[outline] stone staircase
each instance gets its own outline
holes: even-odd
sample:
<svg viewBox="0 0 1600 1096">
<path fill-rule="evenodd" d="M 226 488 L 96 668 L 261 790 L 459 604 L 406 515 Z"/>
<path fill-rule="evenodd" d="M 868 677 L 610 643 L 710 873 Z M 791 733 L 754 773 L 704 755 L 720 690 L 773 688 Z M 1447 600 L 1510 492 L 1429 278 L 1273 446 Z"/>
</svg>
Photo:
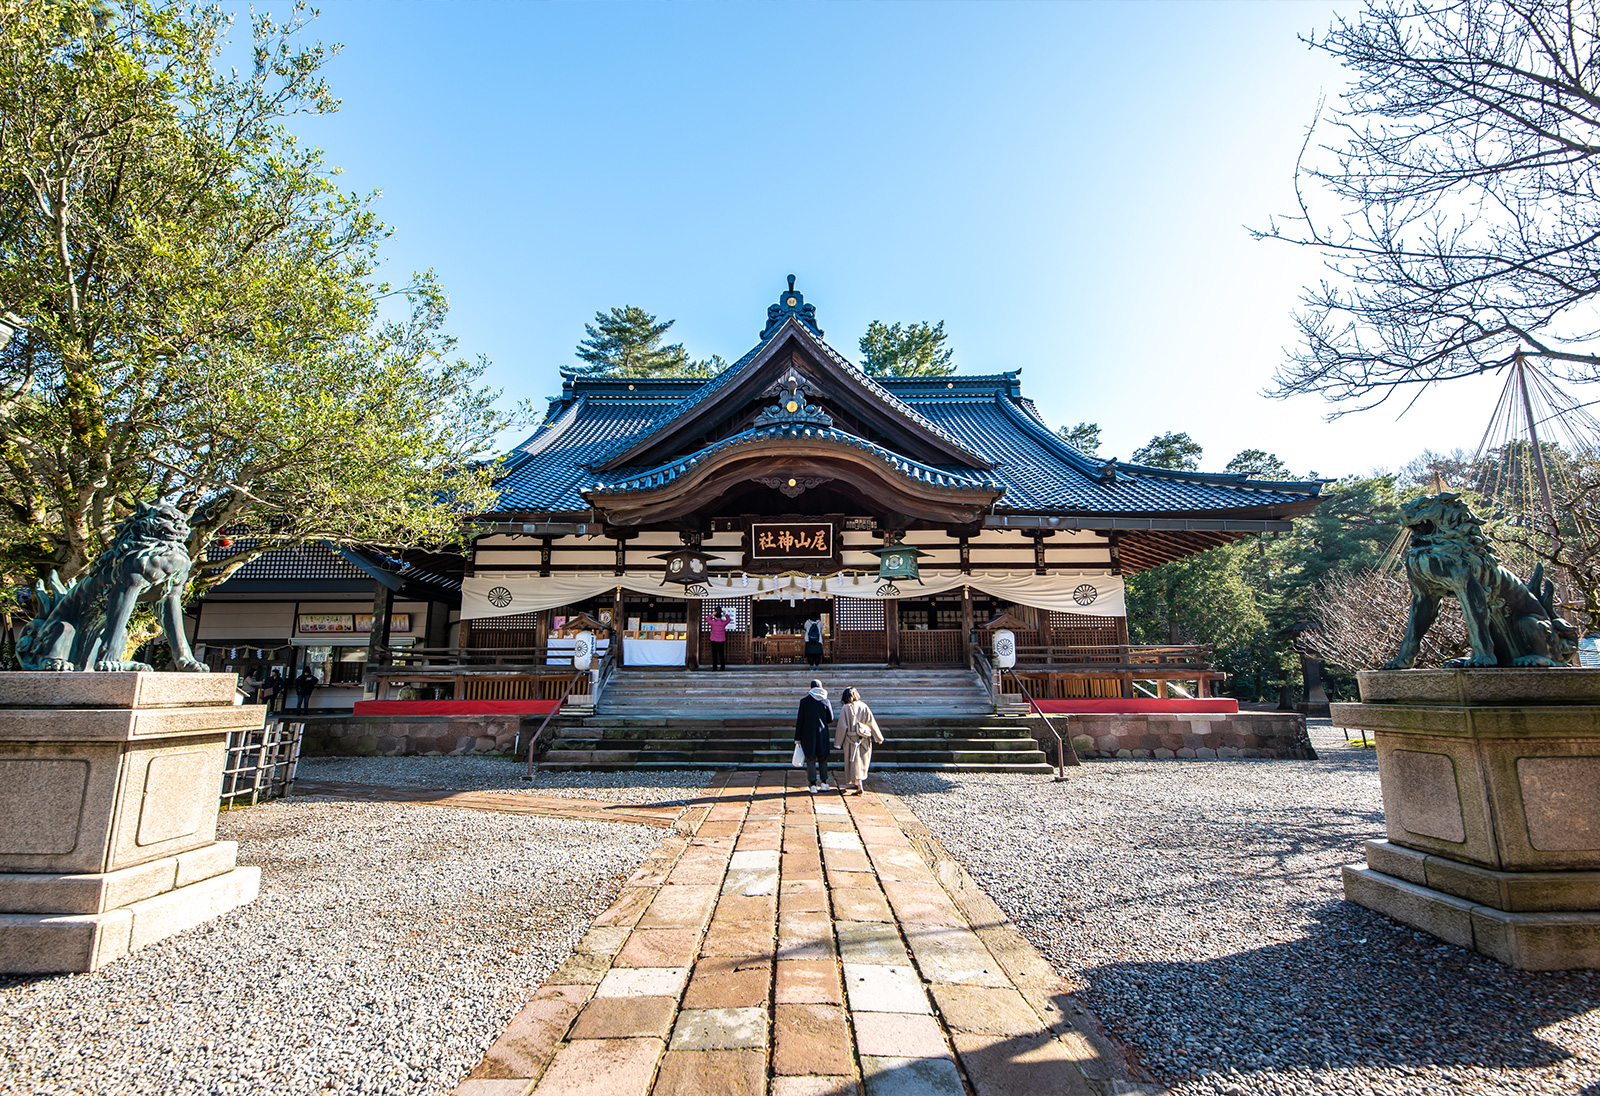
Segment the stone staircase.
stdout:
<svg viewBox="0 0 1600 1096">
<path fill-rule="evenodd" d="M 610 684 L 595 716 L 557 716 L 545 734 L 553 738 L 540 766 L 554 770 L 787 768 L 793 751 L 793 714 L 813 675 L 804 667 L 781 666 L 710 671 L 621 671 Z M 1047 772 L 1051 769 L 1031 736 L 1031 720 L 996 717 L 982 688 L 970 671 L 825 666 L 820 675 L 836 705 L 845 685 L 857 686 L 877 717 L 887 741 L 874 750 L 873 769 L 938 771 Z"/>
<path fill-rule="evenodd" d="M 971 671 L 956 669 L 897 669 L 880 666 L 826 665 L 815 675 L 803 665 L 736 667 L 726 671 L 620 670 L 602 695 L 598 713 L 602 716 L 670 716 L 690 718 L 715 718 L 792 715 L 814 676 L 822 681 L 836 707 L 845 687 L 854 685 L 877 716 L 991 716 L 994 712 L 987 695 Z"/>
</svg>

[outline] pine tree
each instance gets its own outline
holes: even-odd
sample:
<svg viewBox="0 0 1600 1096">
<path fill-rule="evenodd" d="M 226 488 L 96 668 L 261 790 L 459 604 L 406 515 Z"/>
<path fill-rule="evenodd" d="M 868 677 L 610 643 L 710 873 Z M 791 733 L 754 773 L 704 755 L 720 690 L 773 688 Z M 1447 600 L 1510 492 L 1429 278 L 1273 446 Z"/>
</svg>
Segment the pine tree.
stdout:
<svg viewBox="0 0 1600 1096">
<path fill-rule="evenodd" d="M 596 314 L 595 323 L 584 325 L 588 338 L 579 343 L 575 354 L 588 365 L 580 371 L 587 374 L 607 374 L 631 377 L 697 375 L 707 363 L 691 363 L 681 343 L 662 345 L 662 339 L 675 321 L 668 320 L 658 323 L 655 316 L 635 306 L 629 305 Z"/>
<path fill-rule="evenodd" d="M 875 320 L 870 323 L 866 333 L 859 341 L 864 371 L 870 375 L 898 377 L 915 376 L 944 376 L 954 372 L 953 351 L 944 346 L 946 337 L 943 320 L 936 324 L 920 323 L 885 325 Z"/>
<path fill-rule="evenodd" d="M 1064 426 L 1059 429 L 1060 436 L 1085 456 L 1097 456 L 1101 440 L 1101 429 L 1097 423 L 1080 423 L 1070 428 Z"/>
<path fill-rule="evenodd" d="M 1133 463 L 1146 466 L 1190 471 L 1197 470 L 1203 450 L 1186 432 L 1171 432 L 1153 437 L 1145 446 L 1135 450 L 1132 456 Z"/>
</svg>

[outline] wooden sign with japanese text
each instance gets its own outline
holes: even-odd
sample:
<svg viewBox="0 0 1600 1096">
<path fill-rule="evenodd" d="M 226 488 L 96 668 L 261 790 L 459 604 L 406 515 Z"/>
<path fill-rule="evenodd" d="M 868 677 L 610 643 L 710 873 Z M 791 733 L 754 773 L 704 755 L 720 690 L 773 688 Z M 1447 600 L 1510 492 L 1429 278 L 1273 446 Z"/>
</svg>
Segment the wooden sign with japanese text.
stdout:
<svg viewBox="0 0 1600 1096">
<path fill-rule="evenodd" d="M 747 568 L 759 572 L 777 572 L 795 570 L 823 573 L 837 569 L 840 558 L 836 523 L 829 521 L 805 520 L 763 520 L 750 522 L 746 551 Z"/>
</svg>

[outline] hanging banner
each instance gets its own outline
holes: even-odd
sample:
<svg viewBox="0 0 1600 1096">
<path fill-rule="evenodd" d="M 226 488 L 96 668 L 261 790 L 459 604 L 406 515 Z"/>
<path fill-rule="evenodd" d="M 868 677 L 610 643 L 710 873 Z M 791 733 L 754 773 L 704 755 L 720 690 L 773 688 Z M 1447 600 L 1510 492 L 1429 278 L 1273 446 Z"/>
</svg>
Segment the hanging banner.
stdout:
<svg viewBox="0 0 1600 1096">
<path fill-rule="evenodd" d="M 1032 573 L 932 571 L 923 573 L 920 580 L 887 581 L 869 574 L 800 577 L 720 574 L 681 587 L 684 598 L 701 599 L 841 597 L 866 600 L 927 597 L 967 585 L 995 597 L 1036 608 L 1090 616 L 1126 616 L 1125 587 L 1122 576 L 1074 573 L 1037 575 Z M 569 605 L 595 597 L 620 586 L 630 592 L 677 597 L 677 590 L 664 591 L 659 572 L 631 572 L 621 576 L 599 573 L 540 576 L 523 573 L 498 575 L 481 573 L 464 579 L 461 619 L 470 620 L 512 615 Z"/>
</svg>

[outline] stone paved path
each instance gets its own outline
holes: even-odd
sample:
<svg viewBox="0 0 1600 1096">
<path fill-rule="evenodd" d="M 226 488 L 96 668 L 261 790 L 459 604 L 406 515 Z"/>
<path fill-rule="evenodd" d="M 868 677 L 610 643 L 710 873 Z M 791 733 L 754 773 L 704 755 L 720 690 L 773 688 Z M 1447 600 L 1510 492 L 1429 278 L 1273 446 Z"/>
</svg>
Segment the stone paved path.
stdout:
<svg viewBox="0 0 1600 1096">
<path fill-rule="evenodd" d="M 417 787 L 395 787 L 347 783 L 296 780 L 292 795 L 305 798 L 378 802 L 405 802 L 499 813 L 514 813 L 597 821 L 627 823 L 672 829 L 683 809 L 679 806 L 656 806 L 636 804 L 609 804 L 587 799 L 487 791 L 463 792 Z"/>
<path fill-rule="evenodd" d="M 457 1096 L 695 1096 L 1039 1096 L 1160 1091 L 1139 1083 L 1043 959 L 905 808 L 887 794 L 810 796 L 798 771 L 724 774 L 706 790 L 707 804 L 685 810 L 675 833 L 667 837 L 456 1091 Z"/>
</svg>

